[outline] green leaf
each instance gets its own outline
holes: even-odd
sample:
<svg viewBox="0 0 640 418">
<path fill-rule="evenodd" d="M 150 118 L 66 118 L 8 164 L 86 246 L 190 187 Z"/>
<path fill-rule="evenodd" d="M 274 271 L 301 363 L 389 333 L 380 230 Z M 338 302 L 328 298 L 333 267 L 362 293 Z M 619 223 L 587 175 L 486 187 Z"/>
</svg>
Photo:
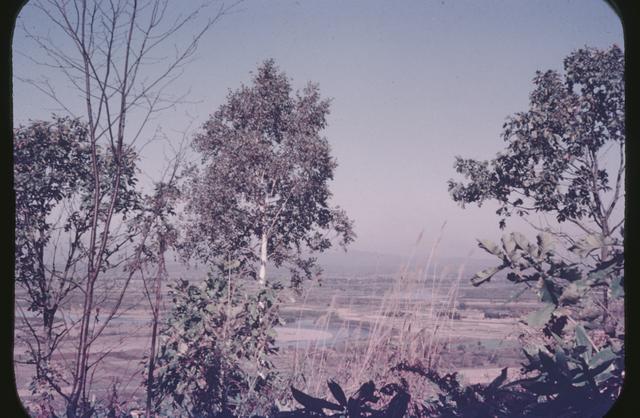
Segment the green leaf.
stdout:
<svg viewBox="0 0 640 418">
<path fill-rule="evenodd" d="M 550 319 L 553 312 L 556 310 L 556 306 L 550 303 L 541 309 L 533 312 L 528 315 L 526 321 L 529 326 L 538 328 L 542 326 L 547 323 Z"/>
<path fill-rule="evenodd" d="M 503 235 L 501 239 L 502 240 L 503 248 L 508 257 L 511 259 L 516 249 L 516 243 L 512 236 L 510 235 Z"/>
<path fill-rule="evenodd" d="M 595 379 L 596 383 L 599 385 L 609 379 L 614 377 L 616 376 L 612 373 L 608 371 L 604 371 L 596 376 Z"/>
<path fill-rule="evenodd" d="M 593 348 L 591 343 L 583 326 L 578 324 L 575 329 L 576 342 L 577 346 L 584 347 L 585 351 L 583 358 L 588 362 L 589 362 Z"/>
<path fill-rule="evenodd" d="M 476 273 L 471 279 L 472 286 L 478 286 L 483 283 L 490 280 L 496 273 L 503 269 L 503 267 L 492 267 Z"/>
<path fill-rule="evenodd" d="M 601 283 L 606 282 L 606 278 L 617 270 L 619 267 L 614 265 L 610 265 L 609 267 L 596 269 L 588 273 L 587 278 L 593 283 Z"/>
<path fill-rule="evenodd" d="M 583 293 L 580 289 L 576 283 L 571 283 L 566 287 L 565 287 L 559 299 L 559 303 L 562 305 L 572 305 L 577 303 L 583 295 Z"/>
<path fill-rule="evenodd" d="M 538 257 L 552 252 L 554 244 L 553 236 L 547 232 L 543 232 L 538 234 L 537 238 L 538 248 Z"/>
<path fill-rule="evenodd" d="M 583 372 L 579 372 L 575 374 L 576 375 L 572 378 L 572 382 L 574 386 L 580 387 L 585 385 L 588 378 L 588 375 Z"/>
<path fill-rule="evenodd" d="M 534 363 L 538 357 L 539 348 L 530 346 L 528 347 L 524 346 L 526 347 L 523 347 L 523 352 L 530 362 Z"/>
<path fill-rule="evenodd" d="M 610 362 L 618 358 L 618 355 L 615 354 L 610 347 L 606 347 L 593 355 L 589 362 L 589 367 L 591 368 L 606 362 Z"/>
<path fill-rule="evenodd" d="M 330 390 L 335 399 L 337 400 L 340 405 L 345 406 L 347 405 L 347 399 L 345 394 L 341 387 L 340 388 L 339 384 L 332 380 L 329 380 L 327 383 Z"/>
<path fill-rule="evenodd" d="M 580 240 L 573 246 L 568 249 L 581 257 L 585 257 L 591 252 L 604 246 L 608 245 L 608 241 L 600 234 L 590 234 Z"/>
<path fill-rule="evenodd" d="M 620 275 L 613 278 L 610 288 L 611 292 L 611 296 L 615 298 L 623 298 L 625 293 L 624 292 L 624 287 L 623 280 L 624 282 L 624 277 Z"/>
<path fill-rule="evenodd" d="M 559 346 L 556 350 L 555 355 L 555 361 L 563 372 L 567 372 L 569 370 L 568 367 L 567 357 L 564 351 Z M 557 335 L 553 334 L 553 335 L 557 337 Z"/>
<path fill-rule="evenodd" d="M 323 409 L 329 409 L 335 411 L 339 411 L 343 408 L 339 405 L 319 398 L 315 398 L 306 394 L 291 386 L 291 394 L 295 400 L 299 402 L 303 406 L 310 411 L 321 413 Z"/>
<path fill-rule="evenodd" d="M 557 334 L 554 332 L 550 332 L 551 335 L 555 340 L 558 344 L 560 346 L 556 349 L 559 350 L 564 354 L 564 353 L 560 347 L 564 347 L 566 344 L 564 340 Z M 556 351 L 556 356 L 558 356 L 558 354 Z"/>
<path fill-rule="evenodd" d="M 492 254 L 498 257 L 502 257 L 503 254 L 501 248 L 496 244 L 488 240 L 484 240 L 478 239 L 478 246 L 491 254 Z"/>
<path fill-rule="evenodd" d="M 526 237 L 521 233 L 518 232 L 514 232 L 510 235 L 512 235 L 513 239 L 518 247 L 524 251 L 527 251 L 530 244 Z"/>
<path fill-rule="evenodd" d="M 515 267 L 521 270 L 525 270 L 531 267 L 531 263 L 523 257 L 522 258 L 521 253 L 517 253 L 517 257 L 514 257 L 511 261 L 517 265 Z"/>
<path fill-rule="evenodd" d="M 554 394 L 558 392 L 556 385 L 550 384 L 547 382 L 527 382 L 522 384 L 522 386 L 529 390 L 538 395 L 549 395 Z"/>
<path fill-rule="evenodd" d="M 557 305 L 558 301 L 558 295 L 556 295 L 556 291 L 553 286 L 552 282 L 548 280 L 541 277 L 538 283 L 540 287 L 539 291 L 539 295 L 542 302 Z"/>
<path fill-rule="evenodd" d="M 594 367 L 589 369 L 589 374 L 595 378 L 596 377 L 610 368 L 612 363 L 613 363 L 614 359 L 612 359 L 601 363 Z"/>
<path fill-rule="evenodd" d="M 526 269 L 528 266 L 528 262 L 522 258 L 522 256 L 521 252 L 514 250 L 509 256 L 510 263 L 513 268 Z"/>
<path fill-rule="evenodd" d="M 564 377 L 561 373 L 557 364 L 554 358 L 549 354 L 542 350 L 540 350 L 538 354 L 539 356 L 540 362 L 546 372 L 555 379 L 560 380 Z"/>
</svg>

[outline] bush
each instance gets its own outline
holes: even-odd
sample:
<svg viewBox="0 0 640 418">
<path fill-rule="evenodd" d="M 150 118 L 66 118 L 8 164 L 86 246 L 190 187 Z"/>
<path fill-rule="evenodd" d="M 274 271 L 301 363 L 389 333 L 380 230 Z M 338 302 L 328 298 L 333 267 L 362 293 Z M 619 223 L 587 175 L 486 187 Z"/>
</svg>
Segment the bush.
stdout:
<svg viewBox="0 0 640 418">
<path fill-rule="evenodd" d="M 607 242 L 611 247 L 608 258 L 591 267 L 584 263 L 584 257 L 604 244 L 595 236 L 587 236 L 568 249 L 583 258 L 579 262 L 568 264 L 555 248 L 556 241 L 551 234 L 543 233 L 538 235 L 535 243 L 529 241 L 520 233 L 511 233 L 502 238 L 502 247 L 484 240 L 480 246 L 500 259 L 503 263 L 489 272 L 479 272 L 473 279 L 478 286 L 500 270 L 510 270 L 506 278 L 513 283 L 535 283 L 542 308 L 529 314 L 523 321 L 532 328 L 540 330 L 543 342 L 523 349 L 527 360 L 523 365 L 522 371 L 527 378 L 511 383 L 535 395 L 536 403 L 526 407 L 538 416 L 602 416 L 614 402 L 621 390 L 624 367 L 624 335 L 616 318 L 609 316 L 608 321 L 600 321 L 601 313 L 593 315 L 593 306 L 600 306 L 597 299 L 603 290 L 609 298 L 609 306 L 621 303 L 624 296 L 624 254 L 619 241 Z"/>
<path fill-rule="evenodd" d="M 276 352 L 274 326 L 280 324 L 277 307 L 277 292 L 281 289 L 277 283 L 263 289 L 253 296 L 247 296 L 240 286 L 235 285 L 230 290 L 229 281 L 216 277 L 210 277 L 200 286 L 190 285 L 188 281 L 182 280 L 170 291 L 174 305 L 162 334 L 162 340 L 158 359 L 157 378 L 153 388 L 156 404 L 163 408 L 162 415 L 176 416 L 178 411 L 185 411 L 188 416 L 209 417 L 248 416 L 256 413 L 265 414 L 270 410 L 275 399 L 274 392 L 279 378 L 269 357 Z"/>
<path fill-rule="evenodd" d="M 348 398 L 339 384 L 330 380 L 327 385 L 337 403 L 323 399 L 313 397 L 291 387 L 293 398 L 304 407 L 293 411 L 285 411 L 277 414 L 276 418 L 301 417 L 332 417 L 355 418 L 373 417 L 388 418 L 402 418 L 406 413 L 410 399 L 405 381 L 400 384 L 388 384 L 378 389 L 372 380 L 361 385 L 355 394 Z M 388 403 L 377 409 L 373 407 L 380 401 L 382 396 L 391 397 Z M 325 414 L 325 410 L 334 411 L 329 415 Z"/>
<path fill-rule="evenodd" d="M 502 369 L 501 374 L 488 384 L 462 385 L 456 372 L 442 375 L 434 370 L 426 368 L 421 364 L 410 365 L 406 363 L 398 364 L 394 369 L 411 373 L 423 377 L 436 385 L 439 393 L 423 401 L 422 408 L 411 416 L 424 417 L 460 417 L 471 418 L 529 416 L 557 416 L 553 414 L 547 415 L 531 415 L 528 408 L 536 402 L 536 396 L 525 390 L 507 383 L 507 368 Z"/>
</svg>

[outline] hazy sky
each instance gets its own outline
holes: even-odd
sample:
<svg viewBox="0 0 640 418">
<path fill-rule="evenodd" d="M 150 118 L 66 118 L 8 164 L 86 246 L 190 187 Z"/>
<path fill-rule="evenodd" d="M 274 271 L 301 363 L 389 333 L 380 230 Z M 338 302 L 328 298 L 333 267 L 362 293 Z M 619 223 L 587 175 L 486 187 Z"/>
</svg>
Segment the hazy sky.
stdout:
<svg viewBox="0 0 640 418">
<path fill-rule="evenodd" d="M 190 99 L 196 102 L 164 113 L 151 127 L 159 125 L 168 133 L 184 130 L 192 119 L 195 129 L 225 100 L 226 91 L 250 80 L 249 73 L 265 59 L 272 57 L 298 88 L 310 80 L 319 83 L 322 94 L 333 99 L 326 133 L 339 164 L 333 184 L 334 202 L 345 208 L 356 223 L 356 249 L 401 254 L 409 252 L 421 230 L 425 229 L 424 245 L 431 246 L 443 222 L 447 221 L 439 251 L 442 256 L 464 256 L 476 247 L 474 237 L 495 238 L 500 235 L 492 205 L 461 209 L 449 198 L 446 181 L 456 175 L 453 168 L 454 155 L 488 159 L 503 147 L 499 134 L 506 116 L 526 109 L 534 71 L 562 68 L 562 59 L 572 51 L 585 45 L 605 48 L 615 43 L 623 47 L 622 28 L 618 18 L 604 1 L 512 1 L 296 1 L 244 1 L 233 14 L 224 17 L 204 38 L 196 58 L 173 87 L 180 92 L 191 88 Z M 17 81 L 14 85 L 15 122 L 48 117 L 55 107 L 29 86 Z M 162 151 L 159 145 L 148 147 L 142 169 L 152 176 L 160 168 Z M 19 54 L 14 54 L 15 73 L 35 77 L 44 69 L 35 66 Z M 42 30 L 49 23 L 27 5 L 20 16 L 26 25 Z M 18 28 L 14 40 L 14 50 L 29 55 L 36 54 Z"/>
</svg>

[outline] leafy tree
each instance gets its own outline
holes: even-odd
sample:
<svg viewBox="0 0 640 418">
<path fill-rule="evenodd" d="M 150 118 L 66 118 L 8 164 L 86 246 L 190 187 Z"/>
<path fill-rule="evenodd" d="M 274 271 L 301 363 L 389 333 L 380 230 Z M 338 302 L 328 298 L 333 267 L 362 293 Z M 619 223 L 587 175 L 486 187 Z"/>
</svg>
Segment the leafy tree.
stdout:
<svg viewBox="0 0 640 418">
<path fill-rule="evenodd" d="M 184 248 L 185 252 L 219 265 L 231 259 L 239 262 L 243 269 L 265 285 L 267 261 L 291 270 L 291 283 L 295 287 L 318 271 L 314 258 L 305 256 L 305 251 L 314 252 L 326 250 L 331 246 L 331 233 L 336 234 L 343 247 L 354 239 L 352 224 L 342 209 L 328 205 L 331 195 L 328 185 L 337 163 L 331 156 L 329 142 L 321 136 L 329 110 L 329 101 L 320 97 L 318 86 L 310 83 L 300 92 L 294 94 L 286 76 L 278 70 L 273 60 L 268 60 L 258 69 L 251 86 L 244 86 L 229 93 L 227 100 L 204 125 L 201 133 L 195 137 L 194 147 L 201 154 L 203 167 L 193 173 L 189 193 L 190 199 L 186 209 L 191 216 Z"/>
<path fill-rule="evenodd" d="M 587 48 L 576 51 L 566 58 L 564 79 L 556 72 L 537 73 L 529 111 L 510 118 L 503 128 L 507 149 L 493 160 L 481 162 L 456 158 L 456 169 L 470 180 L 467 185 L 450 181 L 449 186 L 453 199 L 463 204 L 493 199 L 499 202 L 500 227 L 505 228 L 505 218 L 513 213 L 524 217 L 531 211 L 554 214 L 558 223 L 569 222 L 577 226 L 583 234 L 571 234 L 551 226 L 542 228 L 532 224 L 539 232 L 534 243 L 518 232 L 504 234 L 501 245 L 480 239 L 479 246 L 500 260 L 500 264 L 476 274 L 471 281 L 477 286 L 488 281 L 500 271 L 507 271 L 507 280 L 535 289 L 544 307 L 526 316 L 525 323 L 542 334 L 525 349 L 524 378 L 509 384 L 535 394 L 535 401 L 525 409 L 535 416 L 602 416 L 619 395 L 624 375 L 624 328 L 618 321 L 623 300 L 624 267 L 623 226 L 624 218 L 614 221 L 614 209 L 621 199 L 624 170 L 624 97 L 622 52 L 615 46 L 606 51 Z M 619 158 L 614 187 L 609 186 L 606 150 L 617 146 Z"/>
<path fill-rule="evenodd" d="M 623 184 L 625 128 L 624 117 L 624 70 L 623 53 L 616 45 L 605 51 L 590 48 L 580 49 L 569 55 L 564 61 L 565 75 L 555 71 L 537 72 L 533 80 L 535 87 L 530 96 L 530 110 L 514 114 L 505 122 L 502 137 L 507 144 L 505 150 L 488 162 L 456 157 L 455 169 L 469 180 L 466 184 L 449 180 L 449 189 L 454 200 L 463 204 L 475 202 L 479 205 L 488 200 L 499 202 L 500 227 L 505 228 L 505 218 L 513 214 L 526 215 L 533 211 L 553 214 L 558 222 L 570 222 L 588 234 L 598 233 L 606 240 L 611 238 L 623 221 L 614 221 L 614 209 L 620 201 Z M 612 146 L 618 149 L 619 163 L 612 189 L 609 171 L 605 166 L 605 154 Z M 599 259 L 608 258 L 604 247 Z"/>
<path fill-rule="evenodd" d="M 86 142 L 86 127 L 80 121 L 55 117 L 53 122 L 34 122 L 27 126 L 20 126 L 14 133 L 14 170 L 16 205 L 16 281 L 29 292 L 30 310 L 40 311 L 47 329 L 52 321 L 56 297 L 47 292 L 45 247 L 51 242 L 52 227 L 50 217 L 60 202 L 66 199 L 70 199 L 82 188 L 88 189 L 86 182 L 88 171 L 89 154 L 83 146 Z M 80 235 L 86 228 L 87 221 L 76 216 L 69 216 L 64 228 L 74 228 Z M 59 297 L 63 297 L 73 287 L 70 282 L 62 283 L 62 293 Z M 72 247 L 69 259 L 73 260 L 76 249 Z"/>
<path fill-rule="evenodd" d="M 28 346 L 26 363 L 36 366 L 31 387 L 33 394 L 40 395 L 43 405 L 51 402 L 55 393 L 68 398 L 61 384 L 68 376 L 65 368 L 52 362 L 52 355 L 64 341 L 75 324 L 59 320 L 59 313 L 67 308 L 74 291 L 87 282 L 88 239 L 92 230 L 93 200 L 96 193 L 92 176 L 92 160 L 96 161 L 96 169 L 102 178 L 113 178 L 117 169 L 123 179 L 117 184 L 105 181 L 99 191 L 99 202 L 118 194 L 112 209 L 103 204 L 97 208 L 97 216 L 102 222 L 109 212 L 125 218 L 138 208 L 135 169 L 136 154 L 130 149 L 125 149 L 120 163 L 115 163 L 111 154 L 96 146 L 93 156 L 86 124 L 76 119 L 54 116 L 52 121 L 35 121 L 14 130 L 14 184 L 16 208 L 15 217 L 15 275 L 18 291 L 25 291 L 27 307 L 36 316 L 28 316 L 18 307 L 24 331 L 17 335 Z M 121 236 L 114 235 L 105 241 L 103 271 L 114 268 L 121 260 L 117 259 L 117 250 L 135 234 L 129 230 Z"/>
<path fill-rule="evenodd" d="M 621 246 L 624 217 L 614 210 L 623 199 L 625 161 L 624 156 L 625 131 L 624 114 L 624 63 L 622 51 L 615 45 L 607 50 L 588 48 L 576 50 L 564 60 L 564 75 L 555 71 L 537 72 L 533 81 L 535 86 L 530 96 L 530 107 L 528 111 L 514 114 L 504 125 L 503 138 L 507 144 L 505 150 L 489 161 L 456 158 L 455 169 L 469 180 L 466 184 L 449 180 L 449 189 L 454 200 L 463 205 L 474 202 L 479 205 L 488 200 L 495 200 L 500 205 L 497 214 L 501 216 L 500 227 L 505 228 L 505 218 L 514 213 L 524 217 L 533 211 L 552 214 L 559 223 L 568 222 L 576 226 L 584 236 L 563 231 L 556 227 L 533 225 L 538 230 L 553 234 L 571 248 L 583 248 L 580 257 L 591 268 L 610 259 L 612 248 Z M 606 154 L 612 149 L 617 149 L 617 170 L 608 167 L 612 159 Z M 604 310 L 603 323 L 612 319 L 607 313 L 608 297 L 605 292 L 603 296 Z"/>
<path fill-rule="evenodd" d="M 82 309 L 73 356 L 65 366 L 72 376 L 65 381 L 50 378 L 49 383 L 64 398 L 67 417 L 87 416 L 93 412 L 90 377 L 106 356 L 93 357 L 92 348 L 116 313 L 112 308 L 107 315 L 99 315 L 101 300 L 99 292 L 110 280 L 104 274 L 111 249 L 122 254 L 131 236 L 122 237 L 120 233 L 121 218 L 116 209 L 127 199 L 120 192 L 128 177 L 129 161 L 142 146 L 138 141 L 147 131 L 150 122 L 157 113 L 180 102 L 181 98 L 167 94 L 167 89 L 196 51 L 199 40 L 230 8 L 223 5 L 211 13 L 202 13 L 205 4 L 173 17 L 167 14 L 168 0 L 130 0 L 114 2 L 91 0 L 33 0 L 26 6 L 41 16 L 42 25 L 19 25 L 16 36 L 22 35 L 40 51 L 30 60 L 44 70 L 33 79 L 17 77 L 20 81 L 28 83 L 70 115 L 82 117 L 85 123 L 90 154 L 88 179 L 93 183 L 90 205 L 82 210 L 90 215 L 88 236 L 83 261 L 87 276 L 81 288 Z M 115 311 L 119 308 L 132 275 L 128 275 L 116 293 Z M 175 47 L 172 56 L 158 61 L 158 54 L 168 42 Z M 171 38 L 182 37 L 184 30 L 193 34 L 185 42 L 174 43 Z M 66 82 L 52 82 L 48 75 L 55 70 Z M 109 175 L 103 175 L 100 159 L 113 168 Z M 72 87 L 73 94 L 61 95 L 61 87 L 66 84 Z M 124 238 L 123 244 L 112 247 L 112 241 Z M 134 263 L 130 265 L 130 272 L 138 271 Z M 65 394 L 61 387 L 70 388 Z M 207 20 L 198 25 L 199 18 Z M 141 255 L 136 250 L 134 259 Z M 106 316 L 106 322 L 97 320 Z"/>
<path fill-rule="evenodd" d="M 157 376 L 152 387 L 157 404 L 164 405 L 162 413 L 174 416 L 178 410 L 186 412 L 188 416 L 208 417 L 249 416 L 256 413 L 266 415 L 275 399 L 274 392 L 278 377 L 269 356 L 276 352 L 274 326 L 280 323 L 277 307 L 277 295 L 281 286 L 276 283 L 261 289 L 256 295 L 248 296 L 240 284 L 234 286 L 232 280 L 211 275 L 201 286 L 192 285 L 182 279 L 171 291 L 173 306 L 162 334 L 160 349 L 156 365 Z"/>
</svg>

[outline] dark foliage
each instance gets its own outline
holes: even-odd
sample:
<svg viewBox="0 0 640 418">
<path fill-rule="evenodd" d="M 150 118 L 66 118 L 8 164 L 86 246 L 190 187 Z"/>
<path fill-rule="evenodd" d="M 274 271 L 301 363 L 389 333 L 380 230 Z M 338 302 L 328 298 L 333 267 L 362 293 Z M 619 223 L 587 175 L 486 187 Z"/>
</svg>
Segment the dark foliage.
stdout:
<svg viewBox="0 0 640 418">
<path fill-rule="evenodd" d="M 194 140 L 194 148 L 201 156 L 202 167 L 193 171 L 190 182 L 186 212 L 190 215 L 182 252 L 188 257 L 195 257 L 205 262 L 223 265 L 229 258 L 237 260 L 246 271 L 264 281 L 266 262 L 290 270 L 292 287 L 299 287 L 304 280 L 316 277 L 320 270 L 312 254 L 331 248 L 333 236 L 343 248 L 354 239 L 352 223 L 343 210 L 330 204 L 332 194 L 328 186 L 337 164 L 331 153 L 329 142 L 321 133 L 326 128 L 330 101 L 321 98 L 318 86 L 310 82 L 302 91 L 294 92 L 286 75 L 280 71 L 273 60 L 268 60 L 257 70 L 251 84 L 230 92 L 225 103 L 210 117 Z"/>
<path fill-rule="evenodd" d="M 528 406 L 535 402 L 535 395 L 525 390 L 505 384 L 507 376 L 507 368 L 502 369 L 501 374 L 488 384 L 477 384 L 464 386 L 460 383 L 457 373 L 440 374 L 436 371 L 426 368 L 420 364 L 410 365 L 403 362 L 393 369 L 408 372 L 421 376 L 435 384 L 440 392 L 436 397 L 424 401 L 421 410 L 417 412 L 417 416 L 430 417 L 465 417 L 475 418 L 499 416 L 503 417 L 526 416 Z"/>
<path fill-rule="evenodd" d="M 410 399 L 406 386 L 394 384 L 386 385 L 378 390 L 372 381 L 364 383 L 353 396 L 347 398 L 343 390 L 337 382 L 329 380 L 328 385 L 329 389 L 337 403 L 323 399 L 313 397 L 291 387 L 292 395 L 297 402 L 304 407 L 293 411 L 280 412 L 275 416 L 279 418 L 292 417 L 333 417 L 356 418 L 402 418 L 406 413 Z M 392 397 L 385 406 L 376 407 L 382 396 Z"/>
<path fill-rule="evenodd" d="M 554 215 L 559 222 L 589 220 L 606 227 L 605 236 L 613 232 L 608 223 L 620 192 L 625 135 L 624 110 L 624 57 L 621 49 L 615 46 L 607 50 L 588 48 L 577 50 L 564 60 L 565 74 L 554 71 L 537 72 L 533 80 L 535 88 L 530 95 L 530 110 L 512 115 L 503 126 L 503 138 L 507 145 L 505 150 L 488 162 L 456 157 L 455 170 L 469 180 L 466 184 L 449 180 L 449 190 L 454 200 L 462 204 L 475 203 L 479 205 L 488 200 L 495 200 L 500 206 L 497 211 L 502 229 L 505 225 L 505 218 L 515 214 L 520 216 L 532 212 L 545 212 Z M 600 152 L 610 144 L 619 149 L 622 168 L 614 179 L 616 196 L 610 205 L 601 200 L 603 193 L 613 189 L 609 173 L 603 169 Z"/>
<path fill-rule="evenodd" d="M 181 414 L 200 417 L 216 417 L 249 416 L 255 413 L 264 413 L 269 410 L 274 399 L 273 390 L 278 378 L 270 356 L 276 352 L 274 326 L 280 323 L 276 303 L 279 287 L 275 284 L 247 298 L 240 285 L 211 275 L 200 287 L 181 280 L 171 291 L 174 306 L 168 317 L 166 326 L 163 330 L 157 364 L 157 377 L 153 389 L 155 401 L 161 415 L 175 416 Z"/>
</svg>

